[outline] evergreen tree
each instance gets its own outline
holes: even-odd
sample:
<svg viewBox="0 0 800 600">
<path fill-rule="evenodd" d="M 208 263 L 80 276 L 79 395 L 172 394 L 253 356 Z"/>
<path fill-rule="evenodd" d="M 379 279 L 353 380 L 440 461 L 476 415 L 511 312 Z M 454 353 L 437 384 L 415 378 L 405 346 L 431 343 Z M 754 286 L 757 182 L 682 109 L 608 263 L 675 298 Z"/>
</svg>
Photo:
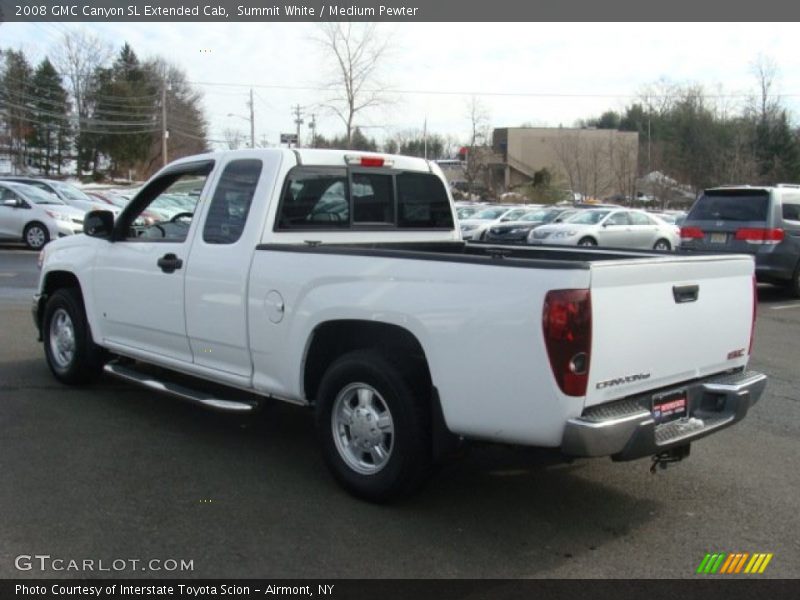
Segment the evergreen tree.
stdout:
<svg viewBox="0 0 800 600">
<path fill-rule="evenodd" d="M 22 51 L 6 50 L 4 54 L 4 61 L 2 75 L 0 79 L 0 117 L 4 121 L 8 134 L 10 150 L 14 158 L 15 165 L 18 170 L 24 169 L 27 165 L 28 153 L 27 141 L 31 134 L 33 122 L 32 108 L 33 98 L 32 89 L 33 69 Z"/>
<path fill-rule="evenodd" d="M 28 132 L 28 140 L 36 165 L 45 175 L 49 175 L 53 169 L 60 174 L 61 167 L 67 156 L 70 142 L 69 107 L 67 93 L 62 84 L 61 78 L 49 59 L 45 58 L 36 69 L 32 81 L 32 90 L 34 99 L 32 103 L 32 113 L 33 117 L 30 130 Z"/>
</svg>

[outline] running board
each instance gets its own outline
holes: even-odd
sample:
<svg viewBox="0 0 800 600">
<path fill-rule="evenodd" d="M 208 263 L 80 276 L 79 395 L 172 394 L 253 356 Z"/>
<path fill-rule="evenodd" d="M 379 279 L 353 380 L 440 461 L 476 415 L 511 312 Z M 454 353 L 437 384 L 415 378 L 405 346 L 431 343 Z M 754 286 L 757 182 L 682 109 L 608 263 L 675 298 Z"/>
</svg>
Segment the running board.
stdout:
<svg viewBox="0 0 800 600">
<path fill-rule="evenodd" d="M 256 403 L 220 399 L 206 393 L 172 382 L 159 380 L 148 374 L 112 362 L 104 365 L 104 371 L 125 381 L 136 384 L 155 391 L 169 395 L 218 411 L 233 413 L 244 413 L 253 411 L 256 407 Z"/>
</svg>

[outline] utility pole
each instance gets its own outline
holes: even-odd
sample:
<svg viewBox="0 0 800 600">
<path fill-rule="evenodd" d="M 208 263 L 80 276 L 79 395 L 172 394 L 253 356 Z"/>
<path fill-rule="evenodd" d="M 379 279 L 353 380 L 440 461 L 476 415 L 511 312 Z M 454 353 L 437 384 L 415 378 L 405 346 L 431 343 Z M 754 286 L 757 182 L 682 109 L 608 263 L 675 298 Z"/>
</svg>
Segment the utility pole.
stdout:
<svg viewBox="0 0 800 600">
<path fill-rule="evenodd" d="M 249 101 L 250 117 L 250 131 L 251 143 L 250 145 L 251 149 L 255 149 L 255 142 L 254 119 L 254 109 L 253 90 L 254 89 L 250 88 L 250 97 Z"/>
<path fill-rule="evenodd" d="M 426 161 L 428 156 L 427 149 L 427 117 L 426 115 L 424 122 L 423 130 L 424 148 L 424 158 Z"/>
<path fill-rule="evenodd" d="M 167 129 L 167 114 L 166 99 L 167 83 L 165 78 L 162 84 L 161 104 L 162 112 L 162 150 L 163 166 L 166 166 L 168 162 L 167 149 L 168 130 Z"/>
<path fill-rule="evenodd" d="M 300 126 L 305 122 L 302 118 L 302 111 L 301 107 L 298 103 L 294 108 L 294 112 L 295 118 L 297 141 L 295 146 L 300 148 Z"/>
<path fill-rule="evenodd" d="M 316 127 L 315 114 L 312 113 L 311 120 L 309 124 L 309 128 L 311 131 L 312 136 L 311 137 L 311 147 L 316 149 Z"/>
</svg>

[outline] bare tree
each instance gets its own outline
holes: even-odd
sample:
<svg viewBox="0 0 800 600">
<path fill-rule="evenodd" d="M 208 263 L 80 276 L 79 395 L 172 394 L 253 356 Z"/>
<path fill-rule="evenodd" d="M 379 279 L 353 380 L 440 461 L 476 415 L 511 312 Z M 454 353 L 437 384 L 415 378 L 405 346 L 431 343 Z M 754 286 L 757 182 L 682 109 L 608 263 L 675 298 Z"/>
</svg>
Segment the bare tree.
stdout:
<svg viewBox="0 0 800 600">
<path fill-rule="evenodd" d="M 79 170 L 87 166 L 94 153 L 88 148 L 89 142 L 81 133 L 81 124 L 89 117 L 92 92 L 98 67 L 108 64 L 113 51 L 109 43 L 81 29 L 73 29 L 64 33 L 60 46 L 53 54 L 55 65 L 61 76 L 67 80 L 72 98 L 75 114 L 75 132 L 77 136 L 77 143 Z"/>
<path fill-rule="evenodd" d="M 351 146 L 356 115 L 367 109 L 389 103 L 387 87 L 378 79 L 378 73 L 391 47 L 391 37 L 381 34 L 376 23 L 352 23 L 328 22 L 320 26 L 320 35 L 314 39 L 327 52 L 331 62 L 331 79 L 324 84 L 332 93 L 324 104 L 338 116 L 345 125 L 347 145 Z"/>
<path fill-rule="evenodd" d="M 229 150 L 235 150 L 243 147 L 245 136 L 240 130 L 229 128 L 223 131 L 223 139 Z"/>
<path fill-rule="evenodd" d="M 467 115 L 470 125 L 470 132 L 467 147 L 466 163 L 464 169 L 464 175 L 467 185 L 467 191 L 471 193 L 477 181 L 485 177 L 488 166 L 487 162 L 491 151 L 488 145 L 490 134 L 490 119 L 487 107 L 476 97 L 472 96 L 467 104 Z"/>
<path fill-rule="evenodd" d="M 755 61 L 751 65 L 751 70 L 757 81 L 759 96 L 756 102 L 756 109 L 760 118 L 766 120 L 775 113 L 779 105 L 778 99 L 774 94 L 778 72 L 778 66 L 771 58 L 763 54 L 759 54 Z"/>
<path fill-rule="evenodd" d="M 561 171 L 566 177 L 573 192 L 579 193 L 586 197 L 601 198 L 613 191 L 624 193 L 633 186 L 631 180 L 635 178 L 637 150 L 635 144 L 625 144 L 619 133 L 612 131 L 585 131 L 576 129 L 563 131 L 551 141 L 551 146 Z"/>
<path fill-rule="evenodd" d="M 628 138 L 618 134 L 611 134 L 608 141 L 608 153 L 611 170 L 616 190 L 627 199 L 631 199 L 635 196 L 638 165 L 638 140 L 635 134 Z"/>
</svg>

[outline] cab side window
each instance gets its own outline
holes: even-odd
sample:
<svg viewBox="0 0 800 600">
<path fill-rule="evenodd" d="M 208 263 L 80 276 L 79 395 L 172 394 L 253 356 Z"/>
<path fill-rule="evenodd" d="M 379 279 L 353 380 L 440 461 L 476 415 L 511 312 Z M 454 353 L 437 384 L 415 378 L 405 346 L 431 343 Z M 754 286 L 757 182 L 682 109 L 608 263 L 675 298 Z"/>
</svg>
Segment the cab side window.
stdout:
<svg viewBox="0 0 800 600">
<path fill-rule="evenodd" d="M 262 169 L 262 161 L 257 159 L 243 159 L 230 162 L 225 168 L 220 178 L 210 204 L 203 231 L 203 239 L 206 243 L 215 244 L 232 244 L 238 241 L 242 235 Z"/>
<path fill-rule="evenodd" d="M 187 239 L 191 224 L 213 163 L 203 165 L 196 170 L 190 170 L 164 175 L 151 183 L 139 193 L 134 200 L 137 210 L 132 214 L 127 215 L 126 222 L 129 224 L 124 239 L 130 241 L 164 242 L 181 243 Z"/>
</svg>

